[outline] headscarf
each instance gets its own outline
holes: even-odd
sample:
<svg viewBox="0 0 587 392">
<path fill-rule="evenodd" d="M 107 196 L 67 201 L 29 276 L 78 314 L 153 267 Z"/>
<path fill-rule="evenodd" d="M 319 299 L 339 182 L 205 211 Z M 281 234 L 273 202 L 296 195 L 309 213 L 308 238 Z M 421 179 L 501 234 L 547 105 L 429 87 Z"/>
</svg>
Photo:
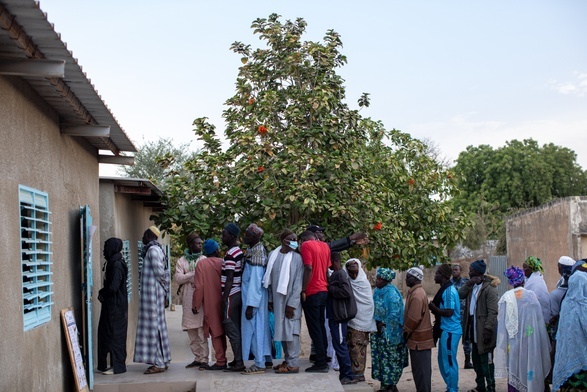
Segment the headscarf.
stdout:
<svg viewBox="0 0 587 392">
<path fill-rule="evenodd" d="M 450 265 L 445 263 L 446 264 L 443 264 L 439 265 L 438 270 L 443 277 L 450 280 L 450 279 L 452 275 L 452 269 Z"/>
<path fill-rule="evenodd" d="M 508 280 L 508 282 L 511 286 L 516 287 L 520 286 L 525 281 L 525 277 L 523 269 L 515 267 L 516 266 L 511 266 L 511 267 L 507 269 L 504 273 L 504 274 Z"/>
<path fill-rule="evenodd" d="M 349 265 L 356 264 L 358 267 L 358 274 L 355 279 L 349 278 L 353 292 L 357 305 L 357 313 L 354 319 L 348 320 L 348 326 L 356 330 L 364 332 L 372 332 L 376 331 L 376 325 L 373 316 L 374 312 L 373 291 L 370 283 L 359 259 L 353 258 L 346 261 L 344 267 L 347 273 Z"/>
<path fill-rule="evenodd" d="M 392 270 L 388 268 L 378 268 L 377 271 L 376 276 L 381 278 L 389 282 L 394 281 L 392 280 L 396 277 L 396 273 Z"/>
<path fill-rule="evenodd" d="M 587 369 L 587 336 L 585 329 L 587 325 L 587 312 L 584 311 L 587 307 L 587 273 L 577 270 L 569 279 L 569 287 L 564 300 L 561 305 L 559 323 L 556 340 L 557 342 L 552 381 L 552 390 L 558 390 L 565 381 L 574 374 Z"/>
<path fill-rule="evenodd" d="M 423 280 L 423 272 L 420 268 L 414 267 L 411 268 L 407 270 L 407 275 L 410 275 L 421 281 Z"/>
<path fill-rule="evenodd" d="M 109 260 L 122 251 L 123 245 L 123 244 L 122 240 L 118 238 L 112 237 L 105 241 L 103 254 L 107 261 L 108 260 Z"/>
<path fill-rule="evenodd" d="M 482 259 L 480 259 L 475 261 L 470 265 L 470 269 L 473 269 L 483 274 L 485 274 L 485 273 L 487 269 L 487 265 L 485 261 Z"/>
<path fill-rule="evenodd" d="M 538 258 L 534 256 L 528 256 L 524 262 L 527 266 L 528 265 L 533 272 L 539 272 L 543 273 L 544 271 L 541 260 Z"/>
<path fill-rule="evenodd" d="M 251 224 L 250 224 L 246 230 L 246 232 L 248 232 L 252 234 L 257 238 L 261 238 L 263 236 L 264 232 L 264 230 L 257 225 L 253 223 Z"/>
</svg>

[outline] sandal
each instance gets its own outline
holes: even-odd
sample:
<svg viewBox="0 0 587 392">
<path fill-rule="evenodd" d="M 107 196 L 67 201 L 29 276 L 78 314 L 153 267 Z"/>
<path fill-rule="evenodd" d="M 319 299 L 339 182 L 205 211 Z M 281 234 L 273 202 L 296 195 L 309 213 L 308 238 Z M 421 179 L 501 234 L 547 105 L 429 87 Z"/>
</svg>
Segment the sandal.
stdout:
<svg viewBox="0 0 587 392">
<path fill-rule="evenodd" d="M 280 368 L 275 370 L 275 373 L 280 374 L 288 374 L 299 373 L 299 367 L 291 367 L 286 364 L 285 366 L 280 367 Z"/>
<path fill-rule="evenodd" d="M 146 374 L 152 374 L 161 373 L 167 370 L 167 367 L 160 368 L 155 366 L 151 366 L 143 373 Z"/>
<path fill-rule="evenodd" d="M 265 373 L 265 369 L 260 368 L 253 364 L 253 365 L 241 372 L 241 374 L 248 375 L 257 374 L 261 374 Z"/>
<path fill-rule="evenodd" d="M 278 370 L 282 367 L 287 366 L 287 362 L 285 361 L 281 362 L 283 363 L 273 366 L 273 370 Z"/>
</svg>

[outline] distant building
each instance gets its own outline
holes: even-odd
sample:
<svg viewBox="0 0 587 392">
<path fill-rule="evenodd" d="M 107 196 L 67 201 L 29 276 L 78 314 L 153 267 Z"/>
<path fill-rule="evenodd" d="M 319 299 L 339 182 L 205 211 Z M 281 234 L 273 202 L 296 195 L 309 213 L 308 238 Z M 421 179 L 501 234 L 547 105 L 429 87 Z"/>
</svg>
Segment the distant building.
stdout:
<svg viewBox="0 0 587 392">
<path fill-rule="evenodd" d="M 506 232 L 508 259 L 509 264 L 521 267 L 523 262 L 527 257 L 532 255 L 541 259 L 545 270 L 544 276 L 549 290 L 553 290 L 560 277 L 557 267 L 558 259 L 564 255 L 569 256 L 577 260 L 587 257 L 587 196 L 576 196 L 559 199 L 543 205 L 508 217 L 506 221 Z"/>
</svg>

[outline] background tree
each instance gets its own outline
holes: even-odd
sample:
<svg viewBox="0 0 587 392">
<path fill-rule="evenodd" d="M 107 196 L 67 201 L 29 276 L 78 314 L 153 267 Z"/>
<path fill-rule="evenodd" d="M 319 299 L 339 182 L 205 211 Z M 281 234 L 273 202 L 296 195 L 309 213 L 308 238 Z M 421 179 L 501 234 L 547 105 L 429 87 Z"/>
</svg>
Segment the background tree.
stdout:
<svg viewBox="0 0 587 392">
<path fill-rule="evenodd" d="M 299 233 L 310 223 L 326 226 L 329 238 L 338 238 L 356 231 L 367 231 L 371 241 L 367 248 L 356 249 L 370 264 L 405 268 L 416 263 L 427 265 L 447 257 L 446 249 L 462 238 L 466 223 L 448 200 L 455 192 L 455 180 L 452 173 L 430 156 L 426 145 L 397 130 L 386 131 L 382 123 L 362 116 L 345 102 L 344 80 L 335 72 L 348 61 L 340 51 L 343 42 L 334 30 L 327 31 L 323 42 L 301 41 L 307 23 L 302 19 L 281 23 L 279 15 L 271 14 L 269 19 L 256 19 L 251 26 L 266 46 L 256 49 L 237 41 L 230 47 L 241 59 L 235 94 L 227 100 L 223 114 L 226 124 L 224 135 L 229 147 L 223 151 L 214 126 L 201 117 L 194 121 L 194 132 L 204 145 L 203 150 L 184 165 L 190 175 L 176 175 L 169 179 L 167 210 L 157 218 L 162 227 L 184 233 L 198 229 L 205 237 L 216 236 L 227 222 L 235 221 L 243 228 L 253 221 L 265 229 L 265 243 L 271 248 L 277 244 L 279 232 L 288 227 Z M 358 101 L 359 108 L 369 107 L 369 94 L 363 94 Z"/>
<path fill-rule="evenodd" d="M 181 144 L 175 147 L 171 138 L 161 138 L 155 141 L 147 142 L 138 147 L 134 157 L 135 165 L 127 166 L 123 166 L 118 169 L 118 174 L 130 178 L 141 178 L 148 179 L 162 189 L 165 189 L 167 182 L 167 178 L 183 170 L 183 165 L 193 154 L 189 148 L 189 143 Z"/>
<path fill-rule="evenodd" d="M 481 245 L 489 239 L 496 239 L 503 243 L 497 246 L 504 253 L 505 229 L 504 220 L 505 216 L 527 208 L 535 207 L 561 197 L 587 195 L 587 173 L 576 162 L 576 153 L 567 148 L 549 144 L 540 147 L 536 141 L 529 139 L 522 141 L 514 140 L 507 142 L 504 147 L 494 149 L 488 145 L 470 146 L 459 155 L 454 170 L 459 180 L 460 193 L 454 198 L 454 204 L 473 216 L 474 225 L 466 235 L 471 241 L 476 238 Z"/>
</svg>

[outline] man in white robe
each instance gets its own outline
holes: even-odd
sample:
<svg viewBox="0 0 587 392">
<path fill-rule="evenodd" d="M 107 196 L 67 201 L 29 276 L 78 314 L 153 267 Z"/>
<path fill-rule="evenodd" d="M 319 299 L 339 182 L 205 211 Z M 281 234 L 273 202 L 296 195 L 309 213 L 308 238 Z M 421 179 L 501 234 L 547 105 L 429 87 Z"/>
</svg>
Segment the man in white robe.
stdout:
<svg viewBox="0 0 587 392">
<path fill-rule="evenodd" d="M 263 286 L 269 289 L 269 308 L 273 310 L 275 317 L 274 340 L 282 342 L 285 362 L 274 367 L 276 373 L 280 374 L 299 373 L 300 338 L 302 310 L 301 297 L 304 267 L 301 255 L 293 251 L 298 248 L 297 236 L 293 232 L 286 230 L 280 235 L 281 245 L 270 253 L 268 265 L 263 281 Z"/>
</svg>

